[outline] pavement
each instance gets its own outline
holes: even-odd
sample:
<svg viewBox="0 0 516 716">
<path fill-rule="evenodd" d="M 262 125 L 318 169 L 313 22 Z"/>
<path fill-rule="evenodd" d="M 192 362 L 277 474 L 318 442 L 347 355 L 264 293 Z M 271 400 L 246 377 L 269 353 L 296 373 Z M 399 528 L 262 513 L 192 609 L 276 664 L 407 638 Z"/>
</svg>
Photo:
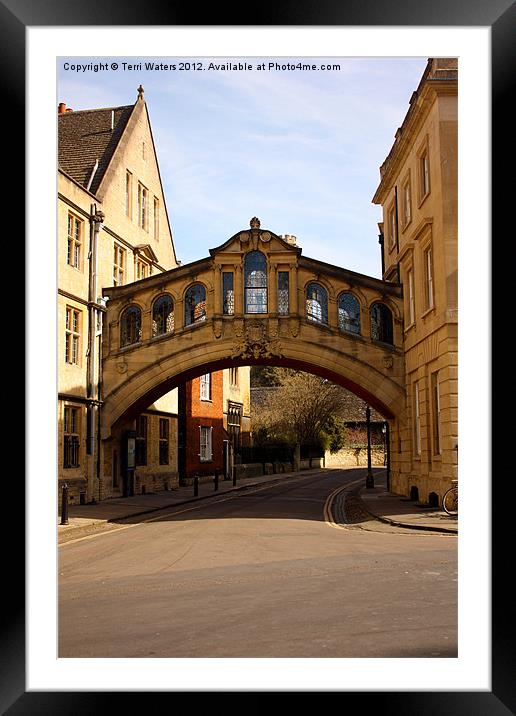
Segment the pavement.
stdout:
<svg viewBox="0 0 516 716">
<path fill-rule="evenodd" d="M 68 524 L 60 525 L 61 515 L 59 511 L 58 542 L 62 543 L 108 529 L 121 521 L 171 507 L 207 499 L 229 492 L 246 489 L 266 484 L 272 485 L 286 482 L 294 478 L 322 472 L 318 469 L 241 479 L 234 487 L 232 481 L 219 480 L 219 490 L 215 492 L 213 483 L 199 483 L 198 497 L 193 497 L 193 486 L 185 486 L 172 490 L 121 498 L 111 498 L 95 504 L 77 505 L 69 505 L 68 514 Z M 364 468 L 364 487 L 354 491 L 354 495 L 359 501 L 362 508 L 373 518 L 392 525 L 417 530 L 458 533 L 458 518 L 449 516 L 441 509 L 419 504 L 405 497 L 391 493 L 386 489 L 385 470 L 372 469 L 375 476 L 375 488 L 365 488 L 365 479 L 366 471 Z"/>
</svg>

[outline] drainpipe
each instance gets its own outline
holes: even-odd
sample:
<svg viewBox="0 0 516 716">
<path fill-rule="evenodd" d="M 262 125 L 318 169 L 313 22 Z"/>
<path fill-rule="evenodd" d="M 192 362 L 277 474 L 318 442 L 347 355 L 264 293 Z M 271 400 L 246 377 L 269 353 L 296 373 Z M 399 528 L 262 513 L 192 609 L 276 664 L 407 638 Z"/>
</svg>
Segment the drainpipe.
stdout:
<svg viewBox="0 0 516 716">
<path fill-rule="evenodd" d="M 394 187 L 395 197 L 395 210 L 396 232 L 396 252 L 399 256 L 399 228 L 398 205 L 398 199 L 397 186 Z M 397 266 L 397 274 L 398 284 L 402 283 L 401 282 L 400 265 L 398 261 Z"/>
<path fill-rule="evenodd" d="M 89 485 L 91 492 L 91 501 L 95 503 L 94 487 L 96 478 L 99 482 L 98 493 L 100 500 L 100 472 L 99 455 L 95 458 L 95 444 L 99 449 L 99 402 L 100 374 L 99 337 L 102 325 L 101 317 L 104 307 L 98 303 L 98 239 L 101 225 L 104 220 L 104 213 L 98 210 L 96 204 L 92 204 L 90 208 L 90 245 L 89 256 L 88 307 L 88 338 L 87 361 L 87 411 L 88 419 L 87 442 L 87 454 L 91 455 L 89 467 Z"/>
</svg>

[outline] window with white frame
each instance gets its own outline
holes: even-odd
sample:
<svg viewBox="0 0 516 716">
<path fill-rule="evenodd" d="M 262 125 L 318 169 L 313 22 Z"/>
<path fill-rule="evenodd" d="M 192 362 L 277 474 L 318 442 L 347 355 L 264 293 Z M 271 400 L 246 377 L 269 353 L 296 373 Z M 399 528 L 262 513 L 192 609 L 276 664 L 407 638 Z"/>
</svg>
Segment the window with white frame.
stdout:
<svg viewBox="0 0 516 716">
<path fill-rule="evenodd" d="M 403 226 L 406 227 L 410 223 L 412 216 L 411 197 L 411 193 L 410 178 L 408 178 L 403 186 L 402 194 L 403 216 Z"/>
<path fill-rule="evenodd" d="M 211 374 L 209 373 L 201 376 L 200 379 L 200 399 L 204 401 L 211 401 Z"/>
<path fill-rule="evenodd" d="M 200 426 L 200 458 L 201 462 L 206 462 L 212 460 L 212 427 L 204 426 Z"/>
<path fill-rule="evenodd" d="M 441 437 L 440 414 L 440 403 L 439 388 L 438 371 L 431 373 L 432 410 L 433 444 L 433 452 L 435 456 L 441 454 Z"/>
<path fill-rule="evenodd" d="M 125 277 L 126 255 L 126 250 L 119 245 L 115 243 L 114 246 L 113 279 L 114 285 L 115 286 L 123 285 Z"/>
<path fill-rule="evenodd" d="M 66 309 L 65 336 L 65 361 L 70 364 L 79 365 L 80 357 L 79 346 L 80 348 L 80 336 L 81 312 L 74 308 L 67 306 Z"/>
<path fill-rule="evenodd" d="M 131 219 L 132 213 L 132 173 L 127 170 L 126 173 L 125 199 L 125 211 L 127 216 Z"/>
<path fill-rule="evenodd" d="M 154 197 L 153 212 L 153 216 L 154 222 L 153 220 L 154 230 L 154 238 L 157 242 L 159 239 L 159 201 L 157 197 Z"/>
<path fill-rule="evenodd" d="M 138 186 L 138 224 L 142 229 L 148 230 L 148 191 L 139 181 Z"/>
<path fill-rule="evenodd" d="M 416 456 L 421 456 L 421 433 L 420 410 L 420 393 L 419 382 L 414 382 L 414 391 L 413 395 L 414 403 L 413 409 L 414 415 L 414 449 Z"/>
<path fill-rule="evenodd" d="M 430 245 L 424 252 L 425 285 L 425 308 L 428 309 L 433 308 L 434 304 L 433 272 L 433 265 L 432 248 Z"/>
<path fill-rule="evenodd" d="M 392 250 L 396 245 L 397 236 L 396 217 L 396 213 L 395 206 L 393 205 L 388 211 L 388 235 L 389 249 Z"/>
<path fill-rule="evenodd" d="M 77 269 L 81 268 L 82 253 L 83 227 L 84 222 L 73 214 L 69 212 L 68 217 L 68 229 L 67 252 L 67 264 Z"/>
<path fill-rule="evenodd" d="M 413 271 L 412 267 L 407 270 L 407 277 L 408 293 L 407 297 L 408 305 L 408 312 L 409 326 L 413 325 L 415 321 L 415 313 L 414 290 L 414 286 Z"/>
</svg>

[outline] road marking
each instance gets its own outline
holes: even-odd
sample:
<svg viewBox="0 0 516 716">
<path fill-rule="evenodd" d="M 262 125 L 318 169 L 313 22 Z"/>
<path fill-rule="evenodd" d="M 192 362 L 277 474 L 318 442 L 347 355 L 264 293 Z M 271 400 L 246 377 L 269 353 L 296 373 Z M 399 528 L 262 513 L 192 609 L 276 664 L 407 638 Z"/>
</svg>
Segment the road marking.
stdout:
<svg viewBox="0 0 516 716">
<path fill-rule="evenodd" d="M 214 501 L 213 499 L 208 503 L 203 503 L 164 515 L 162 514 L 153 518 L 140 519 L 137 523 L 115 527 L 108 531 L 104 531 L 71 540 L 57 544 L 59 548 L 69 545 L 107 535 L 113 534 L 126 529 L 133 528 L 145 523 L 157 521 L 168 518 L 172 516 L 183 514 L 187 512 L 204 508 L 209 504 L 219 504 L 241 496 L 241 493 L 237 491 L 231 491 L 231 496 Z M 270 483 L 252 490 L 252 486 L 243 494 L 252 494 L 283 484 L 281 483 L 276 483 L 272 485 Z M 304 475 L 294 480 L 304 480 L 315 477 L 313 473 L 309 475 Z M 164 507 L 162 510 L 171 509 Z"/>
<path fill-rule="evenodd" d="M 354 486 L 363 483 L 363 478 L 360 478 L 337 488 L 329 495 L 324 505 L 323 510 L 325 521 L 327 525 L 336 529 L 348 529 L 347 525 L 342 525 L 334 521 L 332 511 L 332 506 L 335 499 L 341 492 L 345 491 Z"/>
</svg>

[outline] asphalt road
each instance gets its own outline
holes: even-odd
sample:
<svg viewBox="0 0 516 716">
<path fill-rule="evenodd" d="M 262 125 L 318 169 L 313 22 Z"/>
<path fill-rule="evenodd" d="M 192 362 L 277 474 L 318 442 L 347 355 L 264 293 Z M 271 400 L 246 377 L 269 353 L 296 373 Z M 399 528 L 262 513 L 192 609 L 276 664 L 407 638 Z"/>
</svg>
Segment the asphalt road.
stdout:
<svg viewBox="0 0 516 716">
<path fill-rule="evenodd" d="M 402 530 L 371 525 L 369 529 L 337 528 L 328 519 L 328 496 L 346 482 L 353 483 L 363 471 L 346 470 L 307 476 L 270 487 L 241 491 L 173 509 L 109 532 L 62 545 L 59 551 L 59 657 L 457 657 L 457 537 Z"/>
</svg>

